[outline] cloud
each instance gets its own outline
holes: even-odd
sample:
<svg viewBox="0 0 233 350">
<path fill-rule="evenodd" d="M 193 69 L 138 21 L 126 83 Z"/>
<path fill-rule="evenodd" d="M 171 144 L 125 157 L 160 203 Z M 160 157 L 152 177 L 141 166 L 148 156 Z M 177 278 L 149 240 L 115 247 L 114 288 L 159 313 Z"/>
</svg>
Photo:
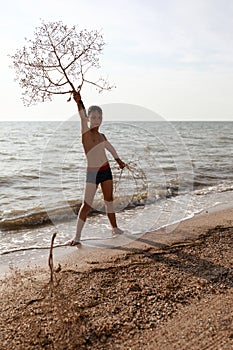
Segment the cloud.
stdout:
<svg viewBox="0 0 233 350">
<path fill-rule="evenodd" d="M 204 111 L 207 118 L 209 108 L 209 117 L 220 115 L 222 110 L 228 117 L 232 112 L 233 32 L 232 20 L 233 16 L 233 2 L 229 0 L 144 0 L 115 1 L 79 0 L 44 0 L 32 2 L 28 0 L 5 2 L 0 15 L 1 62 L 0 67 L 3 82 L 1 86 L 2 106 L 2 115 L 18 115 L 21 119 L 25 116 L 30 119 L 31 115 L 39 117 L 48 113 L 53 118 L 66 116 L 66 111 L 72 111 L 73 107 L 58 99 L 53 103 L 26 109 L 20 103 L 21 90 L 17 84 L 13 82 L 13 72 L 8 67 L 10 62 L 7 55 L 23 45 L 24 37 L 32 37 L 35 27 L 40 25 L 40 18 L 46 21 L 50 20 L 54 21 L 61 20 L 68 25 L 78 24 L 79 28 L 96 29 L 102 29 L 106 46 L 101 60 L 103 76 L 109 75 L 109 80 L 117 85 L 115 92 L 99 95 L 92 91 L 85 91 L 87 102 L 92 102 L 95 98 L 97 103 L 119 102 L 136 103 L 140 99 L 141 104 L 155 110 L 159 108 L 159 112 L 165 116 L 175 117 L 191 115 L 194 119 Z M 8 91 L 13 91 L 15 99 L 15 104 L 8 103 L 9 96 Z"/>
<path fill-rule="evenodd" d="M 158 2 L 153 2 L 146 1 L 136 17 L 134 21 L 125 22 L 118 38 L 118 44 L 113 53 L 115 54 L 117 50 L 124 52 L 124 56 L 128 61 L 131 60 L 142 64 L 152 64 L 154 60 L 154 65 L 163 67 L 167 65 L 172 67 L 185 65 L 193 69 L 198 70 L 203 68 L 208 69 L 226 64 L 232 69 L 233 47 L 233 28 L 231 19 L 233 16 L 233 6 L 230 1 L 221 2 L 209 0 L 203 1 L 198 0 L 192 1 L 177 0 L 175 1 L 166 1 L 164 5 L 158 6 Z"/>
</svg>

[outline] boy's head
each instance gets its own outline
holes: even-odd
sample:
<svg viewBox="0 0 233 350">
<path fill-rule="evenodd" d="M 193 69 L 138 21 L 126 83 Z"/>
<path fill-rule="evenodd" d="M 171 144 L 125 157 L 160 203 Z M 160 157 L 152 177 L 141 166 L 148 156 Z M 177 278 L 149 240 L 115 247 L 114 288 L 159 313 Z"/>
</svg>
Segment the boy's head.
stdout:
<svg viewBox="0 0 233 350">
<path fill-rule="evenodd" d="M 90 106 L 88 109 L 88 116 L 90 123 L 90 128 L 92 128 L 100 126 L 102 122 L 102 109 L 98 106 Z"/>
</svg>

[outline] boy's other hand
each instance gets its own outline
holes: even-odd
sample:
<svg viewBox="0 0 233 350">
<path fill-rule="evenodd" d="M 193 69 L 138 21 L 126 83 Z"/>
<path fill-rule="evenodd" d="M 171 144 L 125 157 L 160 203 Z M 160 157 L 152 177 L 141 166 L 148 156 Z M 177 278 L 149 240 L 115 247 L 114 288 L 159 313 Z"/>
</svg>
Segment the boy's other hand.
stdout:
<svg viewBox="0 0 233 350">
<path fill-rule="evenodd" d="M 119 159 L 118 164 L 121 170 L 122 169 L 126 167 L 126 164 L 122 161 Z"/>
</svg>

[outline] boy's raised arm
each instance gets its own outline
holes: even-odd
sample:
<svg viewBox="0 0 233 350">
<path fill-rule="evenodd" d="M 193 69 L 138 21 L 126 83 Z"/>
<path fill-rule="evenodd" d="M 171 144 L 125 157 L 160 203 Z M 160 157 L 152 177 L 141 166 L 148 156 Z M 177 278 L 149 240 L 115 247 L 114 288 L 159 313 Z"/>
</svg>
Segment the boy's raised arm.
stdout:
<svg viewBox="0 0 233 350">
<path fill-rule="evenodd" d="M 88 123 L 87 125 L 88 119 L 86 112 L 85 107 L 81 98 L 80 92 L 74 92 L 73 95 L 73 97 L 75 101 L 77 104 L 79 113 L 81 120 L 81 130 L 82 134 L 89 130 Z"/>
</svg>

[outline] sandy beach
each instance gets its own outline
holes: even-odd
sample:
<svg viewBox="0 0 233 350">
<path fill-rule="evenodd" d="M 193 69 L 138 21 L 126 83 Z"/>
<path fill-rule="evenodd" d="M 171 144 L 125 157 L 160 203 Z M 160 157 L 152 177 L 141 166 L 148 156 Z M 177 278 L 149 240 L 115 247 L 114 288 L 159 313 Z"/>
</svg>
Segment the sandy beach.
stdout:
<svg viewBox="0 0 233 350">
<path fill-rule="evenodd" d="M 54 250 L 54 266 L 53 283 L 49 282 L 52 275 L 48 266 L 41 266 L 19 270 L 13 269 L 10 274 L 1 279 L 1 300 L 0 341 L 2 350 L 15 349 L 153 349 L 163 350 L 187 349 L 191 350 L 210 349 L 233 349 L 233 243 L 232 239 L 233 229 L 233 208 L 194 217 L 181 223 L 169 233 L 165 228 L 155 232 L 150 232 L 129 244 L 113 249 L 100 249 L 92 247 L 72 248 L 65 254 L 59 255 L 58 251 Z"/>
</svg>

